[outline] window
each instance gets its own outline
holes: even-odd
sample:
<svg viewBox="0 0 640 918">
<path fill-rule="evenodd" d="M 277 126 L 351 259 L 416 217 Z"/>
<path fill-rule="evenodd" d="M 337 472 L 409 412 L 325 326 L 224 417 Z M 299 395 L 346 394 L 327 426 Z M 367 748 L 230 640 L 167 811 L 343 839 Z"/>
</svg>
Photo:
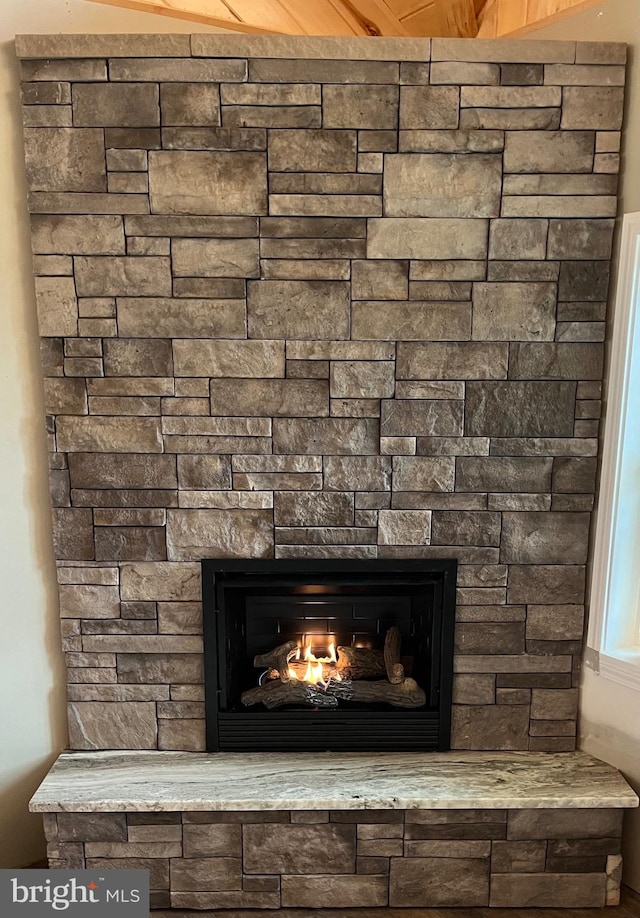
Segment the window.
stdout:
<svg viewBox="0 0 640 918">
<path fill-rule="evenodd" d="M 624 216 L 611 353 L 600 492 L 596 529 L 588 638 L 587 664 L 611 680 L 640 689 L 640 212 Z"/>
</svg>

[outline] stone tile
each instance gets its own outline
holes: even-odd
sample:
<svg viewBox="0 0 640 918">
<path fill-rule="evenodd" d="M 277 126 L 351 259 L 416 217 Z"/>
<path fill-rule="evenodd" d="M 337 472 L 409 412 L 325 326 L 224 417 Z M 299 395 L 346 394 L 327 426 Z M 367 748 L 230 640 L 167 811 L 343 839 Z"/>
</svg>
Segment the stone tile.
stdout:
<svg viewBox="0 0 640 918">
<path fill-rule="evenodd" d="M 465 414 L 465 434 L 472 436 L 508 437 L 513 436 L 571 436 L 573 432 L 573 418 L 575 394 L 575 384 L 567 382 L 468 382 L 466 391 Z"/>
<path fill-rule="evenodd" d="M 531 195 L 521 197 L 504 195 L 502 206 L 502 216 L 507 217 L 607 218 L 615 216 L 617 207 L 616 200 L 614 196 L 575 196 L 561 195 L 544 197 Z"/>
<path fill-rule="evenodd" d="M 622 122 L 624 97 L 624 91 L 622 87 L 588 87 L 568 86 L 563 88 L 563 111 L 561 127 L 568 130 L 586 130 L 613 131 L 620 130 Z"/>
<path fill-rule="evenodd" d="M 127 653 L 118 655 L 117 662 L 118 676 L 121 682 L 146 685 L 156 684 L 165 685 L 172 683 L 187 684 L 201 684 L 203 680 L 203 663 L 200 655 L 191 653 L 185 654 L 142 653 L 142 654 Z"/>
<path fill-rule="evenodd" d="M 481 749 L 527 750 L 529 745 L 529 705 L 500 706 L 496 705 L 454 705 L 452 712 L 452 749 Z"/>
<path fill-rule="evenodd" d="M 279 546 L 286 545 L 292 545 L 298 548 L 308 545 L 364 546 L 374 544 L 376 540 L 376 529 L 372 527 L 364 527 L 356 525 L 355 527 L 341 526 L 336 527 L 326 526 L 309 528 L 301 526 L 276 528 L 276 540 Z"/>
<path fill-rule="evenodd" d="M 560 127 L 561 109 L 556 108 L 462 108 L 460 115 L 459 129 L 470 130 L 543 131 L 555 130 Z"/>
<path fill-rule="evenodd" d="M 207 891 L 240 890 L 242 886 L 242 859 L 238 857 L 195 857 L 173 858 L 171 862 L 171 891 Z"/>
<path fill-rule="evenodd" d="M 86 387 L 83 379 L 44 378 L 45 410 L 47 414 L 75 414 L 82 415 L 87 413 L 87 406 Z"/>
<path fill-rule="evenodd" d="M 527 109 L 560 107 L 562 100 L 561 87 L 546 85 L 542 87 L 537 86 L 509 87 L 461 86 L 461 107 L 466 108 L 511 109 Z"/>
<path fill-rule="evenodd" d="M 492 856 L 491 869 L 493 874 L 508 873 L 544 873 L 547 847 L 546 840 L 539 841 L 494 841 L 492 845 Z"/>
<path fill-rule="evenodd" d="M 149 203 L 147 195 L 137 194 L 109 194 L 70 192 L 72 193 L 41 191 L 33 191 L 28 194 L 28 204 L 30 213 L 63 214 L 86 214 L 90 212 L 96 214 L 137 214 L 149 212 Z"/>
<path fill-rule="evenodd" d="M 279 492 L 274 495 L 274 513 L 273 518 L 276 526 L 352 526 L 354 509 L 353 495 L 349 493 L 335 492 L 295 492 Z"/>
<path fill-rule="evenodd" d="M 445 61 L 446 62 L 435 62 L 431 65 L 430 74 L 430 84 L 497 85 L 500 81 L 500 68 L 497 64 L 489 63 L 472 63 L 466 64 L 462 63 Z"/>
<path fill-rule="evenodd" d="M 488 674 L 455 674 L 453 685 L 453 704 L 495 704 L 496 693 L 495 686 L 495 676 Z M 427 848 L 422 853 L 419 848 L 415 850 L 415 845 L 428 845 L 437 846 L 440 842 L 412 842 L 412 848 L 406 851 L 407 855 L 424 853 L 427 857 L 434 853 Z M 459 844 L 471 844 L 466 841 Z M 456 852 L 452 852 L 451 856 L 455 856 Z M 460 850 L 460 854 L 465 853 Z"/>
<path fill-rule="evenodd" d="M 257 239 L 177 239 L 172 242 L 172 266 L 174 276 L 194 277 L 198 276 L 215 277 L 256 277 L 260 276 L 259 263 L 259 244 Z"/>
<path fill-rule="evenodd" d="M 502 173 L 501 159 L 498 155 L 465 153 L 429 154 L 411 154 L 389 155 L 385 157 L 384 199 L 385 217 L 484 217 L 499 216 Z M 405 89 L 420 89 L 418 86 Z"/>
<path fill-rule="evenodd" d="M 66 507 L 53 508 L 52 515 L 53 537 L 55 555 L 57 560 L 93 560 L 95 556 L 93 544 L 93 528 L 91 510 Z"/>
<path fill-rule="evenodd" d="M 580 640 L 583 634 L 584 614 L 584 606 L 580 604 L 552 605 L 529 605 L 527 609 L 527 639 L 534 640 Z"/>
<path fill-rule="evenodd" d="M 405 399 L 407 400 L 383 400 L 381 412 L 381 436 L 458 436 L 462 434 L 462 425 L 463 403 L 459 401 Z"/>
<path fill-rule="evenodd" d="M 464 342 L 438 343 L 409 343 L 399 342 L 397 357 L 397 379 L 480 379 L 505 378 L 507 371 L 507 345 Z"/>
<path fill-rule="evenodd" d="M 279 130 L 270 135 L 268 154 L 269 171 L 276 172 L 356 172 L 356 135 L 354 131 L 312 130 L 299 131 L 295 130 Z"/>
<path fill-rule="evenodd" d="M 578 689 L 553 690 L 549 689 L 533 689 L 532 694 L 531 716 L 533 720 L 546 720 L 544 721 L 575 719 L 577 715 L 578 697 Z"/>
<path fill-rule="evenodd" d="M 184 455 L 178 457 L 178 479 L 180 488 L 193 490 L 208 489 L 226 489 L 231 487 L 231 477 L 230 462 L 228 457 L 199 455 L 194 456 Z"/>
<path fill-rule="evenodd" d="M 590 518 L 590 513 L 560 513 L 544 512 L 518 513 L 504 512 L 501 545 L 501 561 L 514 563 L 549 564 L 581 564 L 586 561 Z"/>
<path fill-rule="evenodd" d="M 500 152 L 504 147 L 504 135 L 502 131 L 427 130 L 399 131 L 399 150 L 403 153 L 483 153 Z"/>
<path fill-rule="evenodd" d="M 426 510 L 379 510 L 378 541 L 379 545 L 426 545 L 430 544 L 431 518 L 431 510 Z"/>
<path fill-rule="evenodd" d="M 598 380 L 602 378 L 604 352 L 602 344 L 597 343 L 513 343 L 510 349 L 510 359 L 509 372 L 512 379 L 550 379 L 557 378 L 581 380 Z"/>
<path fill-rule="evenodd" d="M 594 873 L 585 873 L 572 876 L 561 873 L 548 873 L 510 874 L 497 875 L 492 878 L 490 903 L 495 907 L 515 906 L 524 908 L 529 907 L 599 907 L 604 904 L 605 896 L 606 878 L 604 874 Z"/>
<path fill-rule="evenodd" d="M 410 261 L 410 281 L 450 282 L 457 281 L 485 280 L 486 276 L 486 265 L 484 261 L 469 261 L 425 260 L 427 261 Z"/>
<path fill-rule="evenodd" d="M 66 128 L 28 128 L 24 129 L 25 152 L 28 188 L 32 192 L 106 192 L 106 176 L 103 133 L 100 129 Z"/>
<path fill-rule="evenodd" d="M 199 340 L 178 340 L 174 342 L 175 369 L 177 374 L 185 377 L 201 375 L 203 366 L 207 366 L 207 375 L 211 377 L 238 377 L 243 378 L 258 377 L 263 385 L 268 383 L 268 378 L 284 376 L 284 352 L 283 343 L 279 341 L 247 341 L 229 342 L 222 340 L 197 339 Z M 212 389 L 213 396 L 219 389 L 220 382 L 214 382 Z M 238 414 L 245 416 L 248 412 L 243 408 Z"/>
<path fill-rule="evenodd" d="M 145 561 L 166 560 L 166 550 L 164 530 L 160 528 L 138 527 L 131 526 L 122 528 L 112 526 L 96 529 L 95 536 L 96 560 L 114 560 L 123 561 L 140 560 Z"/>
<path fill-rule="evenodd" d="M 133 418 L 83 417 L 61 416 L 57 423 L 57 443 L 60 450 L 66 452 L 85 452 L 128 453 L 133 442 L 139 451 L 154 453 L 162 453 L 162 440 L 158 420 L 150 418 Z"/>
<path fill-rule="evenodd" d="M 316 825 L 282 825 L 265 823 L 258 825 L 244 825 L 243 833 L 244 869 L 247 874 L 274 874 L 286 872 L 290 875 L 314 875 L 313 871 L 321 870 L 324 874 L 341 875 L 346 870 L 355 871 L 355 851 L 356 843 L 354 826 L 331 823 Z"/>
<path fill-rule="evenodd" d="M 488 904 L 489 890 L 489 875 L 488 860 L 476 858 L 455 858 L 428 857 L 420 858 L 405 857 L 392 859 L 390 876 L 389 899 L 391 907 L 444 907 L 454 905 L 462 907 L 484 906 Z"/>
<path fill-rule="evenodd" d="M 456 627 L 456 652 L 466 654 L 500 653 L 511 654 L 524 652 L 525 622 L 457 622 Z M 527 697 L 524 703 L 528 704 L 530 699 Z M 455 540 L 451 540 L 451 544 L 455 544 Z"/>
<path fill-rule="evenodd" d="M 555 329 L 556 289 L 554 284 L 505 284 L 475 283 L 473 294 L 473 337 L 482 340 L 553 340 Z"/>
<path fill-rule="evenodd" d="M 215 335 L 224 338 L 243 338 L 246 333 L 245 302 L 241 299 L 207 299 L 195 298 L 187 300 L 151 297 L 118 297 L 117 314 L 119 335 L 137 338 L 171 338 L 200 337 Z M 181 355 L 189 347 L 187 343 L 178 341 Z"/>
<path fill-rule="evenodd" d="M 177 485 L 175 459 L 170 456 L 158 456 L 128 452 L 124 455 L 99 453 L 74 452 L 69 457 L 69 464 L 72 486 L 78 488 L 175 488 Z"/>
<path fill-rule="evenodd" d="M 255 338 L 347 338 L 349 334 L 349 285 L 343 282 L 319 281 L 250 281 L 248 285 L 248 310 L 249 336 Z"/>
<path fill-rule="evenodd" d="M 155 749 L 157 742 L 157 728 L 155 703 L 151 702 L 102 703 L 96 702 L 69 702 L 68 707 L 69 741 L 71 748 L 77 750 L 116 749 Z"/>
<path fill-rule="evenodd" d="M 568 458 L 558 457 L 554 460 L 552 489 L 557 492 L 572 493 L 590 493 L 595 491 L 596 482 L 597 462 L 596 458 Z"/>
<path fill-rule="evenodd" d="M 147 377 L 152 374 L 158 377 L 172 377 L 173 371 L 171 341 L 162 339 L 120 338 L 104 341 L 104 363 L 107 376 L 124 377 Z M 173 384 L 170 393 L 163 391 L 169 388 L 159 380 L 154 383 L 142 380 L 138 383 L 128 379 L 120 381 L 114 381 L 100 389 L 90 388 L 90 395 L 116 396 L 173 394 Z"/>
<path fill-rule="evenodd" d="M 610 259 L 615 220 L 551 220 L 549 228 L 548 253 L 548 258 L 571 259 Z"/>
<path fill-rule="evenodd" d="M 326 416 L 329 412 L 327 380 L 234 379 L 219 379 L 212 385 L 211 402 L 212 412 L 217 415 L 228 416 L 249 415 L 275 417 Z"/>
<path fill-rule="evenodd" d="M 353 299 L 362 300 L 382 299 L 402 300 L 408 297 L 408 263 L 401 261 L 363 261 L 352 261 L 351 272 L 351 294 Z"/>
<path fill-rule="evenodd" d="M 502 64 L 500 68 L 501 74 L 500 84 L 504 85 L 539 85 L 543 83 L 544 77 L 544 66 L 541 64 L 522 64 L 513 63 L 509 64 Z"/>
<path fill-rule="evenodd" d="M 187 510 L 169 510 L 167 516 L 167 549 L 169 559 L 175 561 L 194 561 L 206 557 L 243 557 L 248 553 L 253 557 L 270 557 L 273 551 L 272 513 L 267 510 L 206 510 L 191 509 Z"/>
<path fill-rule="evenodd" d="M 433 514 L 432 531 L 432 544 L 451 545 L 463 545 L 496 546 L 500 543 L 501 518 L 499 513 L 491 512 L 445 511 L 435 510 Z"/>
<path fill-rule="evenodd" d="M 594 144 L 594 134 L 589 131 L 573 131 L 564 130 L 540 133 L 526 131 L 510 132 L 506 134 L 504 159 L 505 172 L 528 173 L 571 173 L 590 172 L 593 164 Z"/>
<path fill-rule="evenodd" d="M 396 456 L 393 461 L 393 485 L 394 491 L 454 491 L 455 459 L 447 457 Z"/>
<path fill-rule="evenodd" d="M 456 490 L 461 491 L 500 492 L 545 492 L 550 491 L 552 463 L 550 458 L 537 457 L 525 458 L 473 457 L 462 456 L 456 459 Z"/>
<path fill-rule="evenodd" d="M 35 277 L 35 283 L 36 303 L 39 333 L 43 337 L 72 336 L 77 335 L 77 315 L 78 307 L 73 277 Z"/>
<path fill-rule="evenodd" d="M 508 602 L 552 603 L 584 603 L 585 577 L 585 569 L 581 566 L 559 566 L 555 565 L 522 566 L 514 565 L 509 567 Z"/>
<path fill-rule="evenodd" d="M 74 125 L 81 127 L 153 127 L 160 124 L 160 115 L 158 97 L 158 86 L 151 84 L 127 83 L 81 83 L 73 85 L 73 103 Z"/>
<path fill-rule="evenodd" d="M 367 245 L 367 258 L 404 259 L 481 259 L 487 256 L 487 228 L 485 220 L 459 219 L 384 218 L 370 220 Z"/>
<path fill-rule="evenodd" d="M 415 86 L 405 85 L 400 88 L 400 106 L 399 125 L 401 129 L 454 129 L 458 128 L 459 110 L 459 99 L 460 91 L 458 87 L 449 87 Z"/>
<path fill-rule="evenodd" d="M 544 259 L 546 252 L 548 221 L 532 219 L 505 219 L 491 221 L 490 234 L 489 257 L 495 259 L 518 260 L 524 255 L 532 259 Z"/>
<path fill-rule="evenodd" d="M 216 84 L 183 82 L 171 83 L 165 83 L 160 84 L 160 100 L 163 126 L 214 126 L 220 124 L 220 101 Z"/>
<path fill-rule="evenodd" d="M 471 306 L 467 303 L 444 303 L 412 301 L 408 302 L 380 301 L 361 301 L 352 303 L 352 338 L 372 338 L 384 340 L 396 340 L 399 336 L 411 340 L 421 340 L 426 337 L 436 340 L 448 340 L 454 338 L 468 338 L 471 334 Z"/>
<path fill-rule="evenodd" d="M 121 596 L 123 601 L 142 601 L 153 600 L 182 601 L 197 600 L 201 599 L 200 578 L 200 569 L 198 564 L 178 564 L 166 562 L 145 563 L 122 564 L 121 573 Z M 169 679 L 169 682 L 189 680 Z"/>
<path fill-rule="evenodd" d="M 155 257 L 130 257 L 114 256 L 109 258 L 86 256 L 79 256 L 74 259 L 77 292 L 79 296 L 97 297 L 110 296 L 171 296 L 172 290 L 170 263 L 169 258 Z"/>
<path fill-rule="evenodd" d="M 397 85 L 337 84 L 324 84 L 322 102 L 323 108 L 323 127 L 328 128 L 365 128 L 375 130 L 396 130 L 398 122 L 398 89 Z"/>
<path fill-rule="evenodd" d="M 298 876 L 282 876 L 282 907 L 315 908 L 321 901 L 324 908 L 345 908 L 349 907 L 370 908 L 386 906 L 388 899 L 388 878 L 384 875 L 355 875 L 338 876 L 330 874 L 327 875 L 307 875 L 302 882 Z"/>
<path fill-rule="evenodd" d="M 271 194 L 269 201 L 270 214 L 284 216 L 337 217 L 369 217 L 380 216 L 382 212 L 382 206 L 381 199 L 378 194 L 364 195 L 348 195 L 328 194 L 324 193 L 318 194 Z"/>
<path fill-rule="evenodd" d="M 352 456 L 325 456 L 324 461 L 324 488 L 329 491 L 381 491 L 390 490 L 391 484 L 391 461 L 388 457 Z"/>
<path fill-rule="evenodd" d="M 251 152 L 153 151 L 149 155 L 149 183 L 152 209 L 155 213 L 182 214 L 265 214 L 267 205 L 266 166 L 264 154 Z"/>
<path fill-rule="evenodd" d="M 115 255 L 124 254 L 124 236 L 121 216 L 35 215 L 31 216 L 32 249 L 33 253 L 54 254 L 92 254 Z"/>
<path fill-rule="evenodd" d="M 241 826 L 228 824 L 204 824 L 202 825 L 185 825 L 182 830 L 183 836 L 183 853 L 185 858 L 197 858 L 242 857 L 242 831 Z"/>
</svg>

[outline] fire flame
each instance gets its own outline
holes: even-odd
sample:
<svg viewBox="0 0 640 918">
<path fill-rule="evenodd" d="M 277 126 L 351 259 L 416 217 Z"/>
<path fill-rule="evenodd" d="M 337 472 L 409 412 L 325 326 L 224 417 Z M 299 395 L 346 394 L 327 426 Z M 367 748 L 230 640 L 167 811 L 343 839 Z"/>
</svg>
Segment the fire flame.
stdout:
<svg viewBox="0 0 640 918">
<path fill-rule="evenodd" d="M 312 649 L 312 640 L 310 636 L 305 636 L 303 640 L 305 646 L 298 645 L 297 649 L 293 654 L 290 661 L 303 662 L 307 664 L 304 674 L 300 675 L 300 671 L 291 666 L 288 667 L 288 673 L 291 680 L 296 681 L 301 681 L 320 686 L 327 686 L 331 680 L 341 681 L 341 677 L 336 667 L 337 661 L 335 642 L 329 641 L 326 656 L 316 657 Z"/>
</svg>

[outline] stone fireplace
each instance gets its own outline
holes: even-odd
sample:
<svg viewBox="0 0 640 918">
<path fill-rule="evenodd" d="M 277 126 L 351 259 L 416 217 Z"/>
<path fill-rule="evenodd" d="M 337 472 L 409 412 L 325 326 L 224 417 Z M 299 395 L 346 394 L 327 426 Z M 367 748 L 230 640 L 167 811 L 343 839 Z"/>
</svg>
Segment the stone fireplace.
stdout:
<svg viewBox="0 0 640 918">
<path fill-rule="evenodd" d="M 606 311 L 622 120 L 625 47 L 605 44 L 397 39 L 294 39 L 201 34 L 190 36 L 28 36 L 19 38 L 35 283 L 44 375 L 62 638 L 68 668 L 70 749 L 103 755 L 118 769 L 133 756 L 165 756 L 229 747 L 206 740 L 202 601 L 214 602 L 209 572 L 248 562 L 287 570 L 406 565 L 425 571 L 457 565 L 452 697 L 436 744 L 395 747 L 532 753 L 570 754 L 575 747 L 589 533 L 595 493 Z M 518 871 L 543 876 L 544 904 L 602 904 L 615 898 L 620 807 L 625 794 L 567 796 L 566 792 L 530 801 L 530 807 L 609 807 L 601 827 L 614 839 L 584 885 L 575 859 L 592 846 L 586 819 L 512 827 L 508 800 L 484 795 L 469 830 L 468 800 L 446 821 L 428 815 L 457 804 L 414 794 L 404 805 L 419 815 L 357 826 L 363 876 L 376 874 L 371 906 L 389 901 L 399 904 L 489 904 L 489 876 L 506 874 L 490 904 L 527 904 L 530 887 Z M 248 829 L 206 818 L 214 804 L 205 796 L 199 814 L 178 794 L 164 819 L 136 812 L 155 807 L 133 793 L 95 808 L 118 816 L 47 823 L 54 864 L 128 858 L 155 832 L 167 864 L 155 874 L 158 907 L 208 908 L 303 905 L 277 856 L 268 872 L 219 855 L 227 841 L 239 853 Z M 308 797 L 268 806 L 285 814 L 273 822 L 327 821 L 325 833 L 348 836 L 350 876 L 339 904 L 360 904 L 354 828 Z M 414 881 L 408 851 L 427 869 L 441 857 L 458 858 L 452 870 L 471 869 L 476 896 L 404 894 Z M 392 664 L 409 673 L 401 602 L 372 651 L 401 642 Z M 497 838 L 536 848 L 525 867 L 515 852 L 492 855 Z M 213 864 L 175 866 L 178 886 L 169 881 L 169 861 L 197 856 Z M 556 833 L 581 842 L 549 855 Z M 91 803 L 68 800 L 66 809 L 92 810 Z"/>
</svg>

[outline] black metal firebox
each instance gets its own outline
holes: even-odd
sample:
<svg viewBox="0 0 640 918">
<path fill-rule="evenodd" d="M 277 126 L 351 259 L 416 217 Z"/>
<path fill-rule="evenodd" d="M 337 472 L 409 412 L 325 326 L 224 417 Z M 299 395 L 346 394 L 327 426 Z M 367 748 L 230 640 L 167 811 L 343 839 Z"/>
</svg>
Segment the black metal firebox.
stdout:
<svg viewBox="0 0 640 918">
<path fill-rule="evenodd" d="M 456 560 L 206 560 L 202 561 L 203 579 L 207 751 L 408 751 L 447 750 L 450 746 L 456 571 Z M 270 656 L 275 648 L 286 654 L 285 672 L 274 663 L 256 667 L 256 657 Z M 320 662 L 312 663 L 325 675 L 314 685 L 305 673 L 305 658 Z M 395 664 L 389 676 L 389 647 L 396 648 Z M 411 690 L 411 704 L 405 705 L 399 692 Z M 266 694 L 272 707 L 254 699 Z M 358 672 L 345 664 L 348 657 Z M 363 677 L 357 667 L 364 660 Z"/>
</svg>

